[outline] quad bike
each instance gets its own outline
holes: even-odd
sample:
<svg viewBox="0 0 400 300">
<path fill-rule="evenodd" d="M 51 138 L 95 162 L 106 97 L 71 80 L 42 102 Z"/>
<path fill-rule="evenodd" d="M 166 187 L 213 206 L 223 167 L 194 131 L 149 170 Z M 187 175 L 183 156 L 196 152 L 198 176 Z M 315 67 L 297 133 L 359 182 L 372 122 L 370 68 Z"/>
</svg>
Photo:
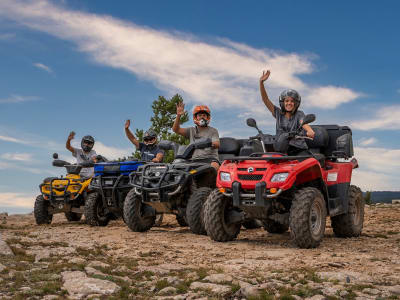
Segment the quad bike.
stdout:
<svg viewBox="0 0 400 300">
<path fill-rule="evenodd" d="M 84 212 L 87 223 L 94 226 L 106 226 L 109 222 L 123 216 L 124 201 L 127 194 L 132 187 L 129 184 L 129 174 L 145 163 L 137 160 L 133 160 L 129 161 L 121 161 L 96 163 L 94 166 L 95 175 L 92 180 L 89 187 L 93 193 L 90 193 L 87 198 L 85 204 Z M 163 215 L 159 214 L 156 223 L 161 224 Z"/>
<path fill-rule="evenodd" d="M 174 150 L 175 160 L 171 163 L 150 163 L 139 167 L 137 171 L 130 174 L 130 183 L 132 188 L 126 197 L 124 207 L 124 215 L 125 221 L 130 229 L 137 232 L 143 232 L 148 230 L 153 226 L 157 215 L 163 213 L 175 215 L 180 226 L 189 226 L 192 231 L 197 234 L 206 234 L 202 217 L 203 211 L 203 204 L 212 190 L 215 186 L 216 178 L 216 171 L 209 163 L 197 162 L 191 159 L 193 153 L 195 149 L 202 149 L 210 147 L 212 144 L 210 139 L 202 139 L 186 146 L 182 146 L 170 141 L 161 141 L 158 146 L 165 150 Z"/>
<path fill-rule="evenodd" d="M 287 134 L 277 140 L 275 136 L 264 134 L 259 130 L 254 119 L 248 119 L 246 124 L 257 129 L 258 135 L 249 139 L 241 148 L 240 141 L 231 140 L 231 153 L 240 153 L 226 158 L 218 171 L 217 186 L 209 196 L 204 206 L 204 223 L 208 234 L 213 240 L 223 242 L 235 239 L 240 231 L 241 224 L 247 219 L 259 219 L 268 233 L 284 233 L 290 228 L 291 235 L 296 245 L 302 248 L 313 248 L 319 245 L 324 235 L 327 215 L 331 217 L 331 225 L 336 236 L 343 237 L 354 237 L 360 235 L 363 227 L 364 211 L 364 202 L 361 191 L 358 187 L 350 184 L 353 169 L 359 167 L 356 159 L 348 160 L 353 156 L 352 133 L 347 126 L 327 125 L 312 126 L 315 133 L 314 141 L 300 135 L 301 128 Z M 273 151 L 294 138 L 305 138 L 309 149 L 295 155 L 288 155 Z M 307 115 L 302 124 L 312 123 L 315 119 L 315 115 Z"/>
<path fill-rule="evenodd" d="M 85 200 L 88 194 L 88 187 L 91 181 L 91 178 L 84 178 L 79 175 L 82 168 L 94 166 L 92 162 L 87 162 L 80 164 L 74 164 L 58 159 L 58 154 L 54 152 L 52 165 L 56 167 L 65 167 L 67 171 L 67 175 L 64 177 L 49 177 L 44 179 L 43 183 L 39 185 L 41 195 L 37 196 L 34 206 L 34 215 L 37 224 L 50 224 L 52 221 L 53 215 L 59 213 L 64 213 L 68 221 L 79 221 L 81 218 L 84 211 Z"/>
</svg>

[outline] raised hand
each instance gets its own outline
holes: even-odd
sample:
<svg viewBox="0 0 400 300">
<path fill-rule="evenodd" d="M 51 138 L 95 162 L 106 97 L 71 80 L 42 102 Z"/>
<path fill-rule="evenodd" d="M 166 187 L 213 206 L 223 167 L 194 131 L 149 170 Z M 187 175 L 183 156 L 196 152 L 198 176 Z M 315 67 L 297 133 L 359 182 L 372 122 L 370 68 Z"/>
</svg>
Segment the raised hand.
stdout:
<svg viewBox="0 0 400 300">
<path fill-rule="evenodd" d="M 75 134 L 75 132 L 73 131 L 71 131 L 68 137 L 68 140 L 72 140 L 74 138 Z"/>
<path fill-rule="evenodd" d="M 261 77 L 260 78 L 260 82 L 262 82 L 266 81 L 269 77 L 271 72 L 269 71 L 271 70 L 266 70 L 268 71 L 263 71 L 263 73 Z"/>
<path fill-rule="evenodd" d="M 185 113 L 184 106 L 185 108 L 185 104 L 182 102 L 180 102 L 176 105 L 177 113 L 175 114 L 179 115 L 183 115 Z"/>
<path fill-rule="evenodd" d="M 128 129 L 130 125 L 130 120 L 128 120 L 130 119 L 126 120 L 125 125 L 125 129 Z"/>
</svg>

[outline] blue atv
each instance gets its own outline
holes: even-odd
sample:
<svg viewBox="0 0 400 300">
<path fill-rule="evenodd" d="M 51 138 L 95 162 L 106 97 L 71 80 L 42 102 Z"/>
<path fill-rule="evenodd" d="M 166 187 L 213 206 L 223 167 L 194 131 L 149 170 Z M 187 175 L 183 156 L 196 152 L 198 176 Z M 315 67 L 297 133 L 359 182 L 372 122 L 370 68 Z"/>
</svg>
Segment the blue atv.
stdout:
<svg viewBox="0 0 400 300">
<path fill-rule="evenodd" d="M 93 226 L 106 226 L 109 222 L 123 216 L 124 201 L 127 194 L 132 187 L 129 184 L 129 174 L 145 163 L 137 160 L 131 160 L 133 161 L 109 162 L 96 163 L 94 166 L 95 175 L 92 180 L 89 188 L 92 192 L 86 200 L 85 205 L 84 212 L 87 223 Z"/>
</svg>

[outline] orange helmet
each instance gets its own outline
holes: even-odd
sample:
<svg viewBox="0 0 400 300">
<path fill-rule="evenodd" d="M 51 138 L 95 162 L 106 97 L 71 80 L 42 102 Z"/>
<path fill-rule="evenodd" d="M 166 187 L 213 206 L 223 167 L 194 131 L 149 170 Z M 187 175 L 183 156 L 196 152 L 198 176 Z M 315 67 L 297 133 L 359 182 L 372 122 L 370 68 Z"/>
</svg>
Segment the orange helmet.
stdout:
<svg viewBox="0 0 400 300">
<path fill-rule="evenodd" d="M 209 124 L 211 117 L 211 112 L 207 105 L 199 105 L 197 106 L 195 106 L 193 110 L 193 119 L 195 124 L 199 126 L 206 126 Z M 208 117 L 204 120 L 197 120 L 196 115 L 199 113 L 205 113 L 207 116 Z"/>
</svg>

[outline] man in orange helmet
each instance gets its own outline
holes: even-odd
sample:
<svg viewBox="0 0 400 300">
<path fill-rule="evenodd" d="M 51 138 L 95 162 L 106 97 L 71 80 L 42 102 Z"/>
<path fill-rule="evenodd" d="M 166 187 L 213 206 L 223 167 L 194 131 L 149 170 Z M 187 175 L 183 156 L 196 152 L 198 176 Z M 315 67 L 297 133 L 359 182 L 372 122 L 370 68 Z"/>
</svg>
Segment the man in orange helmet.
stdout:
<svg viewBox="0 0 400 300">
<path fill-rule="evenodd" d="M 220 165 L 218 155 L 218 149 L 220 145 L 218 130 L 212 127 L 208 126 L 210 122 L 211 118 L 211 112 L 209 108 L 205 105 L 196 106 L 193 111 L 193 120 L 196 126 L 187 128 L 180 128 L 180 118 L 184 113 L 184 102 L 177 103 L 177 115 L 174 123 L 172 128 L 174 132 L 190 139 L 190 144 L 201 138 L 210 138 L 212 142 L 212 147 L 204 149 L 196 149 L 193 154 L 192 159 L 193 160 L 210 163 L 217 171 Z"/>
</svg>

